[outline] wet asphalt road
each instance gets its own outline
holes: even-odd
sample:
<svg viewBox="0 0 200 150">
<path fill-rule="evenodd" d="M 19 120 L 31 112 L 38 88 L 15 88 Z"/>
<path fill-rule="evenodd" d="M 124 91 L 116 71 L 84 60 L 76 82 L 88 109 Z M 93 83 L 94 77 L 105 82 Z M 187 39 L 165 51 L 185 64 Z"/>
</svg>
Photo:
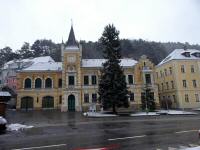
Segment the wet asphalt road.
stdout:
<svg viewBox="0 0 200 150">
<path fill-rule="evenodd" d="M 200 115 L 188 116 L 158 116 L 136 117 L 126 117 L 104 118 L 85 118 L 78 114 L 73 120 L 73 117 L 66 119 L 58 119 L 56 124 L 52 122 L 45 124 L 43 119 L 41 126 L 39 123 L 33 128 L 22 131 L 16 132 L 9 132 L 6 134 L 0 135 L 0 150 L 15 149 L 51 149 L 72 150 L 80 148 L 94 148 L 105 147 L 109 146 L 117 150 L 155 150 L 159 149 L 166 150 L 170 147 L 179 148 L 184 146 L 195 145 L 200 145 L 200 140 L 198 136 L 198 131 L 196 131 L 200 129 Z"/>
</svg>

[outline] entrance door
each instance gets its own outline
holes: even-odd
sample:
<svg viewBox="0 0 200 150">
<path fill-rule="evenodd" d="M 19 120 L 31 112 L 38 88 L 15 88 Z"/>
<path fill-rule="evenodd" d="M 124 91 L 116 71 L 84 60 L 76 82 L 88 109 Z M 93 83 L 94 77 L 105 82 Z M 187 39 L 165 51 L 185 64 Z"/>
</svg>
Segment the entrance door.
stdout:
<svg viewBox="0 0 200 150">
<path fill-rule="evenodd" d="M 68 98 L 68 111 L 75 111 L 75 96 L 73 95 L 69 95 Z"/>
<path fill-rule="evenodd" d="M 27 97 L 29 96 L 21 98 L 21 109 L 27 109 L 25 110 L 29 109 L 33 109 L 33 98 L 31 97 Z"/>
</svg>

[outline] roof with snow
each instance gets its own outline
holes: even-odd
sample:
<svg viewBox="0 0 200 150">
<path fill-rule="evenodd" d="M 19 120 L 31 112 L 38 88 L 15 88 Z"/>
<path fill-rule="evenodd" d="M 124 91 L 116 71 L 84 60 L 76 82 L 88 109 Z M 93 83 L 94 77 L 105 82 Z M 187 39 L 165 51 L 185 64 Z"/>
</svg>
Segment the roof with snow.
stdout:
<svg viewBox="0 0 200 150">
<path fill-rule="evenodd" d="M 31 66 L 26 68 L 21 71 L 21 72 L 32 71 L 61 71 L 62 69 L 62 63 L 60 62 L 40 62 L 36 63 L 32 65 Z"/>
<path fill-rule="evenodd" d="M 4 64 L 3 69 L 8 69 L 9 67 L 12 68 L 18 68 L 17 62 L 18 63 L 22 63 L 24 67 L 25 65 L 25 67 L 27 66 L 31 66 L 29 65 L 35 64 L 39 62 L 56 62 L 49 56 L 41 56 L 43 57 L 38 57 L 32 58 L 22 59 L 12 60 Z"/>
<path fill-rule="evenodd" d="M 103 63 L 107 60 L 105 59 L 82 59 L 82 67 L 102 67 L 102 63 Z M 127 58 L 125 59 L 121 59 L 120 65 L 124 67 L 130 67 L 134 66 L 137 62 L 136 60 Z"/>
<path fill-rule="evenodd" d="M 200 51 L 195 49 L 186 49 L 188 50 L 180 49 L 176 49 L 172 52 L 164 59 L 158 64 L 158 66 L 163 64 L 172 60 L 200 60 Z"/>
<path fill-rule="evenodd" d="M 22 70 L 21 71 L 21 72 L 38 71 L 61 71 L 62 69 L 62 62 L 39 62 L 37 63 L 36 63 Z M 80 67 L 89 68 L 97 68 L 102 67 L 102 63 L 103 63 L 107 60 L 105 59 L 82 59 L 82 66 Z M 137 61 L 133 59 L 129 59 L 127 58 L 125 59 L 121 59 L 121 61 L 120 65 L 124 67 L 130 67 L 134 66 L 137 62 Z"/>
</svg>

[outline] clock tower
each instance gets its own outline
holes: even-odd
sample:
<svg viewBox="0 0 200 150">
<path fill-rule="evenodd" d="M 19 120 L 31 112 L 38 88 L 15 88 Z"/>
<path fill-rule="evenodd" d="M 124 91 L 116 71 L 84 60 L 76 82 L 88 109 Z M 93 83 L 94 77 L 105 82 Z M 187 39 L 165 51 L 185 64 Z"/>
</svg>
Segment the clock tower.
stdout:
<svg viewBox="0 0 200 150">
<path fill-rule="evenodd" d="M 81 111 L 81 66 L 82 52 L 82 48 L 80 44 L 76 41 L 74 33 L 73 26 L 71 26 L 71 28 L 68 39 L 68 40 L 65 46 L 63 42 L 62 43 L 61 47 L 62 55 L 61 53 L 62 57 L 62 104 L 61 111 Z"/>
</svg>

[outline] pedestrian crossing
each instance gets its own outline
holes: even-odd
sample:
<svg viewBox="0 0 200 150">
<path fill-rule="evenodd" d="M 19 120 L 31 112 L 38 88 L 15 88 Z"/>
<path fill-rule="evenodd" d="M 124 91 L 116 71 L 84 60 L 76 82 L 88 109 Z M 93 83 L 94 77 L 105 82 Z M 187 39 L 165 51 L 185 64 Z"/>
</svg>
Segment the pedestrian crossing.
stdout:
<svg viewBox="0 0 200 150">
<path fill-rule="evenodd" d="M 180 145 L 175 147 L 161 148 L 156 148 L 156 150 L 200 150 L 200 145 L 196 144 L 191 143 L 193 144 L 184 145 Z"/>
</svg>

